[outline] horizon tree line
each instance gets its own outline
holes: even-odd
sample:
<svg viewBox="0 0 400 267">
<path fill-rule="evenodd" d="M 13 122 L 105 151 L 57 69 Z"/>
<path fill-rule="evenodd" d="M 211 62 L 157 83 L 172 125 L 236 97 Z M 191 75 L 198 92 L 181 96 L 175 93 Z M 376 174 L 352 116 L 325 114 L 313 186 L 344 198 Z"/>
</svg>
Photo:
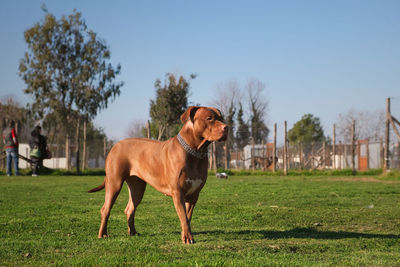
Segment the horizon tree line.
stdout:
<svg viewBox="0 0 400 267">
<path fill-rule="evenodd" d="M 87 132 L 106 137 L 103 130 L 93 125 L 93 120 L 100 110 L 104 109 L 119 96 L 124 83 L 115 80 L 121 72 L 121 65 L 114 66 L 110 63 L 111 51 L 104 39 L 88 28 L 80 12 L 74 10 L 72 14 L 58 19 L 45 8 L 41 8 L 46 13 L 43 19 L 24 32 L 24 38 L 28 48 L 19 64 L 19 75 L 27 85 L 23 93 L 30 95 L 33 100 L 26 109 L 22 108 L 13 100 L 1 103 L 3 125 L 6 117 L 15 117 L 20 123 L 22 136 L 28 135 L 34 121 L 41 120 L 48 131 L 51 142 L 60 142 L 65 139 L 65 155 L 69 165 L 71 154 L 69 150 L 71 140 L 75 140 L 75 153 L 77 171 L 80 172 L 81 147 L 85 158 Z M 226 81 L 216 85 L 215 95 L 210 104 L 220 109 L 231 129 L 224 150 L 242 150 L 245 145 L 252 143 L 258 144 L 267 142 L 270 131 L 266 123 L 269 101 L 265 96 L 266 84 L 255 78 L 250 78 L 243 87 L 235 80 Z M 156 79 L 154 86 L 156 90 L 156 97 L 150 101 L 149 114 L 151 119 L 150 130 L 153 137 L 159 140 L 164 140 L 177 134 L 180 127 L 179 117 L 189 105 L 197 105 L 189 101 L 191 81 L 196 78 L 197 74 L 191 74 L 189 78 L 167 73 L 164 80 Z M 351 110 L 345 114 L 339 114 L 339 131 L 344 140 L 348 139 L 348 119 L 360 118 L 357 136 L 367 138 L 379 138 L 382 120 L 380 114 L 377 120 L 370 120 L 372 113 Z M 294 143 L 302 139 L 298 135 L 302 133 L 301 127 L 297 130 L 297 122 L 291 131 L 290 137 Z M 298 123 L 312 120 L 314 124 L 320 124 L 319 118 L 307 113 Z M 322 127 L 315 127 L 314 141 L 325 137 Z M 143 127 L 135 126 L 139 129 L 131 134 L 139 135 L 144 133 Z M 297 138 L 293 133 L 297 131 Z M 80 143 L 83 135 L 83 144 Z"/>
</svg>

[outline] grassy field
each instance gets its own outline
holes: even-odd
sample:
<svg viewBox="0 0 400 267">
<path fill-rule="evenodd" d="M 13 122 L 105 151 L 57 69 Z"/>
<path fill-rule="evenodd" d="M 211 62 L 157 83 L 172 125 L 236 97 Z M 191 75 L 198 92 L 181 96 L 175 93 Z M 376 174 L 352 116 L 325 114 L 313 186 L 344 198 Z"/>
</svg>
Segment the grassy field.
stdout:
<svg viewBox="0 0 400 267">
<path fill-rule="evenodd" d="M 171 199 L 148 187 L 141 205 L 136 214 L 136 228 L 142 235 L 131 237 L 127 235 L 126 219 L 123 212 L 128 198 L 125 185 L 112 211 L 109 224 L 110 238 L 99 240 L 97 234 L 100 218 L 99 211 L 104 199 L 104 191 L 91 194 L 85 192 L 101 183 L 103 176 L 42 176 L 33 178 L 29 176 L 13 177 L 0 176 L 0 266 L 44 265 L 153 265 L 246 266 L 263 265 L 310 266 L 327 265 L 352 266 L 400 266 L 400 177 L 384 180 L 371 177 L 271 177 L 249 176 L 231 177 L 227 180 L 219 180 L 211 176 L 202 192 L 192 220 L 192 229 L 197 243 L 193 245 L 180 244 L 180 225 Z"/>
</svg>

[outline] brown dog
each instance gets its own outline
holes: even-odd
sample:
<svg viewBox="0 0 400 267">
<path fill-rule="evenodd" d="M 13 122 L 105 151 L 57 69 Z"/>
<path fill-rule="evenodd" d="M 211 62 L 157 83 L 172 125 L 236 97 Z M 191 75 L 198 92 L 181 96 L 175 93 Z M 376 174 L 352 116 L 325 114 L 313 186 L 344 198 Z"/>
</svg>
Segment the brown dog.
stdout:
<svg viewBox="0 0 400 267">
<path fill-rule="evenodd" d="M 194 240 L 191 232 L 190 223 L 194 207 L 198 199 L 199 193 L 205 184 L 207 177 L 208 160 L 207 153 L 207 146 L 214 141 L 223 141 L 227 139 L 228 126 L 222 122 L 221 112 L 217 109 L 205 107 L 188 107 L 180 119 L 184 124 L 178 135 L 164 142 L 146 139 L 126 139 L 119 142 L 112 148 L 108 155 L 105 168 L 106 176 L 103 184 L 88 192 L 95 192 L 105 188 L 105 201 L 101 211 L 101 223 L 98 238 L 107 237 L 107 223 L 111 209 L 125 180 L 129 186 L 129 200 L 125 210 L 128 222 L 128 234 L 133 235 L 137 234 L 134 224 L 135 211 L 142 199 L 147 183 L 163 194 L 172 196 L 174 205 L 180 220 L 182 230 L 181 235 L 182 243 L 193 244 Z"/>
</svg>

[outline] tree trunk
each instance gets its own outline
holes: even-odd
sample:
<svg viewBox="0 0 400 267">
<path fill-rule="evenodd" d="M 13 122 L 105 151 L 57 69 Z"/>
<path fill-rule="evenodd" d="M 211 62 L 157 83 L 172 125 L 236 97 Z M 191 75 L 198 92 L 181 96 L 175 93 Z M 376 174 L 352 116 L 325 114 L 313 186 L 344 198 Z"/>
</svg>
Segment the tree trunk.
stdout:
<svg viewBox="0 0 400 267">
<path fill-rule="evenodd" d="M 160 126 L 159 128 L 158 139 L 160 141 L 165 130 L 165 127 L 164 126 Z"/>
<path fill-rule="evenodd" d="M 80 119 L 79 117 L 77 122 L 76 137 L 76 171 L 79 175 L 80 171 Z"/>
<path fill-rule="evenodd" d="M 65 151 L 66 163 L 66 169 L 69 170 L 70 170 L 70 137 L 68 132 L 66 135 Z"/>
<path fill-rule="evenodd" d="M 274 127 L 273 148 L 272 158 L 273 156 L 272 161 L 273 165 L 272 170 L 274 173 L 276 170 L 276 162 L 277 164 L 276 159 L 276 143 L 277 135 L 276 137 L 277 133 L 277 125 L 275 122 Z"/>
<path fill-rule="evenodd" d="M 87 167 L 87 128 L 87 122 L 85 118 L 83 126 L 83 143 L 82 162 L 82 170 L 85 170 Z"/>
</svg>

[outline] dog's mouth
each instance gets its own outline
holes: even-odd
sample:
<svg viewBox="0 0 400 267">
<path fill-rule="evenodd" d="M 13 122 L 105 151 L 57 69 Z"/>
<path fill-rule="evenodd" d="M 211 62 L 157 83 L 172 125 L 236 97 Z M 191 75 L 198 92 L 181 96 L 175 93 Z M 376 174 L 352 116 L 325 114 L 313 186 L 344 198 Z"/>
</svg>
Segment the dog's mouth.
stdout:
<svg viewBox="0 0 400 267">
<path fill-rule="evenodd" d="M 227 134 L 223 134 L 219 137 L 210 137 L 208 138 L 204 137 L 200 137 L 200 141 L 203 141 L 201 142 L 205 141 L 212 142 L 219 141 L 217 142 L 222 141 L 226 141 L 227 139 Z"/>
<path fill-rule="evenodd" d="M 221 138 L 216 141 L 226 141 L 227 139 L 227 133 L 224 133 Z"/>
<path fill-rule="evenodd" d="M 229 128 L 227 127 L 225 127 L 222 133 L 222 135 L 220 139 L 217 141 L 225 141 L 227 140 Z"/>
<path fill-rule="evenodd" d="M 223 131 L 220 135 L 220 137 L 215 139 L 217 140 L 215 141 L 226 141 L 228 136 L 228 131 Z"/>
<path fill-rule="evenodd" d="M 201 141 L 206 140 L 209 142 L 222 141 L 226 141 L 228 136 L 228 128 L 225 127 L 222 131 L 218 131 L 212 132 L 209 136 L 205 135 L 201 136 L 200 139 Z"/>
</svg>

